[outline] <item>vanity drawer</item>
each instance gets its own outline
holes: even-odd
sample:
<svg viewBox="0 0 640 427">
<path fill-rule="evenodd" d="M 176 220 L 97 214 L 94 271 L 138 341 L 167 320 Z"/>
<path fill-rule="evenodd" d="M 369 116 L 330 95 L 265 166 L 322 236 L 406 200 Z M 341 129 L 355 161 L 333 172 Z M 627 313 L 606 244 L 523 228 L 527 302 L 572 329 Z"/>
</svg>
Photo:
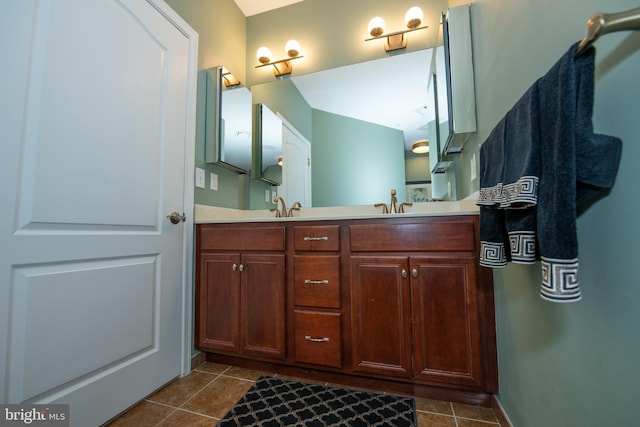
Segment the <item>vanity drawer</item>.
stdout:
<svg viewBox="0 0 640 427">
<path fill-rule="evenodd" d="M 340 286 L 339 282 L 340 274 L 340 269 L 339 256 L 304 256 L 298 255 L 294 257 L 294 301 L 296 306 L 322 307 L 329 308 L 340 308 Z"/>
<path fill-rule="evenodd" d="M 197 237 L 201 250 L 253 250 L 276 251 L 284 251 L 285 247 L 285 228 L 281 226 L 251 227 L 202 224 L 198 226 L 198 233 Z"/>
<path fill-rule="evenodd" d="M 297 251 L 339 251 L 339 225 L 323 225 L 321 226 L 296 226 L 294 229 L 294 249 Z"/>
<path fill-rule="evenodd" d="M 349 226 L 350 236 L 350 250 L 355 252 L 360 251 L 401 251 L 405 252 L 414 251 L 473 251 L 475 247 L 475 237 L 474 222 L 472 218 L 450 221 L 433 221 L 417 223 L 397 224 L 354 224 Z"/>
<path fill-rule="evenodd" d="M 342 366 L 340 329 L 341 327 L 341 313 L 335 313 L 318 312 L 308 311 L 303 311 L 295 310 L 295 358 L 296 362 L 328 366 L 340 368 Z"/>
</svg>

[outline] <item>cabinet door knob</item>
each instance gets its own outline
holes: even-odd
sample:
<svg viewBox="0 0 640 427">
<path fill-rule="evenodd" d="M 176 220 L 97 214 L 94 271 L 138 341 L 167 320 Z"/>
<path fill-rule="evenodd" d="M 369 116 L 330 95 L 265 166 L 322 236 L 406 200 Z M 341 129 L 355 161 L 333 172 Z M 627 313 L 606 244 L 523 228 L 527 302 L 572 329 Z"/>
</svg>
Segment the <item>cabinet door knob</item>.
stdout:
<svg viewBox="0 0 640 427">
<path fill-rule="evenodd" d="M 243 264 L 240 264 L 239 266 L 239 270 L 241 273 L 244 269 L 245 268 Z"/>
<path fill-rule="evenodd" d="M 408 276 L 407 271 L 404 269 L 402 269 L 401 273 L 403 278 L 405 278 L 405 280 Z"/>
<path fill-rule="evenodd" d="M 415 269 L 413 269 L 412 272 L 412 276 L 415 278 L 419 277 L 418 276 L 418 271 Z"/>
<path fill-rule="evenodd" d="M 232 271 L 236 272 L 234 271 L 236 271 L 238 266 L 236 266 L 238 265 L 234 263 L 232 266 Z"/>
</svg>

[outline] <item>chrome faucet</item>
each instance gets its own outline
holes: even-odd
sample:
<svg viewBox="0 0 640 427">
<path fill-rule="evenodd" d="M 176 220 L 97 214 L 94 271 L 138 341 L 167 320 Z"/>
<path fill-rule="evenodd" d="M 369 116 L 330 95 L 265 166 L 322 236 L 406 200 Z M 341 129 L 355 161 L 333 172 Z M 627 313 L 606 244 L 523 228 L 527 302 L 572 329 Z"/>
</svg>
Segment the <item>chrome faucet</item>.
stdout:
<svg viewBox="0 0 640 427">
<path fill-rule="evenodd" d="M 300 210 L 302 206 L 300 202 L 298 201 L 296 201 L 288 211 L 287 216 L 289 217 L 293 217 L 293 211 L 300 211 Z"/>
<path fill-rule="evenodd" d="M 382 214 L 393 213 L 404 213 L 405 206 L 412 206 L 412 203 L 405 202 L 401 203 L 399 207 L 397 205 L 397 193 L 395 189 L 391 189 L 391 200 L 389 205 L 382 203 L 378 203 L 373 206 L 376 207 L 382 207 Z"/>
</svg>

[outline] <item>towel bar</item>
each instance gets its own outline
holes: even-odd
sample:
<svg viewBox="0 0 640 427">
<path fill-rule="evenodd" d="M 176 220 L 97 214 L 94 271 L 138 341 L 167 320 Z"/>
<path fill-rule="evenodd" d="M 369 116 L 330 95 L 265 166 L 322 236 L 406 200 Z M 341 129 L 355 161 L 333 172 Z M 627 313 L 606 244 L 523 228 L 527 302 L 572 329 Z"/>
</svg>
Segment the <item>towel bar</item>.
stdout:
<svg viewBox="0 0 640 427">
<path fill-rule="evenodd" d="M 612 32 L 634 30 L 640 30 L 640 7 L 623 12 L 606 14 L 600 12 L 594 13 L 587 22 L 587 35 L 580 41 L 574 57 L 578 57 L 602 35 Z"/>
</svg>

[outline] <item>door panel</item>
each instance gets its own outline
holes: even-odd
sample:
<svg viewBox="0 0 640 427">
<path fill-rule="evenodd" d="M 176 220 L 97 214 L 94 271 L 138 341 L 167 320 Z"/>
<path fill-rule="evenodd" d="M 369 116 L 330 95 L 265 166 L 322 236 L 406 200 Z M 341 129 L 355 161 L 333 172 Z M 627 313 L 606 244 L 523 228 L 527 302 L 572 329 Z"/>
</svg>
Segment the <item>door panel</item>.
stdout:
<svg viewBox="0 0 640 427">
<path fill-rule="evenodd" d="M 155 338 L 158 328 L 153 319 L 159 319 L 154 295 L 158 293 L 158 281 L 146 279 L 154 277 L 158 261 L 156 257 L 138 257 L 121 259 L 53 264 L 16 268 L 12 306 L 10 351 L 11 383 L 22 389 L 19 400 L 36 399 L 42 393 L 96 371 L 115 360 L 123 360 L 138 356 L 143 351 L 153 352 L 158 343 Z M 47 363 L 42 363 L 44 353 Z M 58 367 L 52 372 L 51 366 Z M 78 323 L 78 319 L 88 319 Z"/>
<path fill-rule="evenodd" d="M 278 188 L 278 194 L 291 204 L 297 201 L 301 203 L 303 207 L 311 207 L 311 188 L 310 143 L 301 135 L 283 118 L 283 161 L 284 161 L 282 185 Z"/>
<path fill-rule="evenodd" d="M 81 0 L 11 2 L 6 9 L 13 23 L 1 31 L 4 40 L 8 28 L 19 49 L 2 41 L 0 55 L 10 64 L 0 70 L 3 97 L 0 124 L 4 151 L 0 166 L 7 191 L 0 192 L 0 240 L 3 256 L 0 260 L 0 344 L 9 350 L 0 352 L 0 402 L 69 403 L 72 425 L 99 425 L 180 374 L 183 294 L 183 224 L 173 225 L 165 217 L 170 211 L 185 212 L 185 144 L 189 132 L 190 88 L 197 70 L 192 70 L 193 42 L 167 18 L 171 11 L 156 0 L 104 0 L 89 2 Z"/>
<path fill-rule="evenodd" d="M 241 327 L 242 353 L 250 355 L 284 359 L 285 355 L 285 256 L 278 254 L 242 254 L 242 260 L 243 270 L 241 274 Z"/>
<path fill-rule="evenodd" d="M 417 271 L 417 277 L 412 280 L 412 308 L 414 319 L 414 359 L 416 376 L 434 383 L 455 384 L 477 386 L 482 385 L 481 354 L 476 291 L 475 262 L 473 255 L 460 255 L 455 257 L 447 256 L 417 257 L 411 259 L 411 269 Z"/>
<path fill-rule="evenodd" d="M 411 376 L 411 332 L 409 279 L 402 274 L 408 267 L 407 257 L 382 257 L 351 256 L 351 265 L 353 360 L 354 370 L 358 371 L 403 377 Z"/>
<path fill-rule="evenodd" d="M 199 260 L 200 269 L 199 276 L 198 293 L 199 311 L 196 318 L 200 321 L 196 346 L 204 350 L 213 351 L 222 350 L 236 353 L 240 351 L 240 274 L 238 270 L 240 262 L 240 254 L 211 253 L 201 254 Z"/>
</svg>

